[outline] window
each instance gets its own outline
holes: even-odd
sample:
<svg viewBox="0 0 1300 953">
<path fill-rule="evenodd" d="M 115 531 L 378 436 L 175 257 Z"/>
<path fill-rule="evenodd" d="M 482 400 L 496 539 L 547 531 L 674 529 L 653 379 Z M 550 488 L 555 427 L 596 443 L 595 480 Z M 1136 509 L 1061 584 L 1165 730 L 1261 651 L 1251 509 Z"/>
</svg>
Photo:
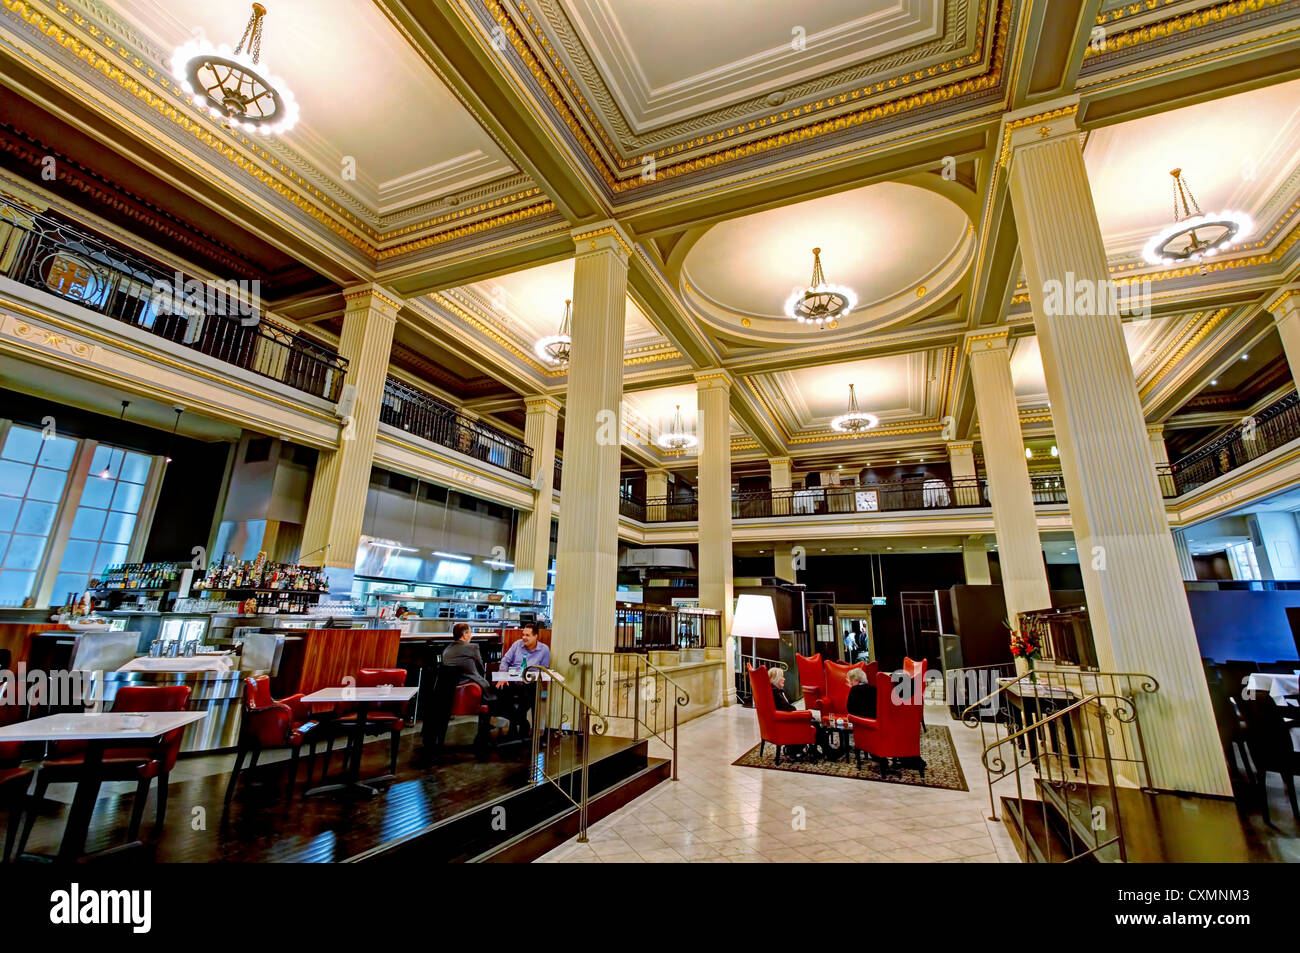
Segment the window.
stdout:
<svg viewBox="0 0 1300 953">
<path fill-rule="evenodd" d="M 20 606 L 34 591 L 37 577 L 53 531 L 78 444 L 76 440 L 28 427 L 12 426 L 7 432 L 0 453 L 0 606 Z"/>
<path fill-rule="evenodd" d="M 1256 557 L 1254 546 L 1249 542 L 1242 542 L 1227 546 L 1227 554 L 1230 562 L 1233 578 L 1245 580 L 1260 580 L 1261 576 Z"/>
<path fill-rule="evenodd" d="M 54 601 L 59 602 L 70 593 L 85 590 L 90 579 L 100 576 L 107 567 L 127 561 L 153 460 L 150 456 L 102 444 L 96 447 L 75 513 L 53 590 Z"/>
</svg>

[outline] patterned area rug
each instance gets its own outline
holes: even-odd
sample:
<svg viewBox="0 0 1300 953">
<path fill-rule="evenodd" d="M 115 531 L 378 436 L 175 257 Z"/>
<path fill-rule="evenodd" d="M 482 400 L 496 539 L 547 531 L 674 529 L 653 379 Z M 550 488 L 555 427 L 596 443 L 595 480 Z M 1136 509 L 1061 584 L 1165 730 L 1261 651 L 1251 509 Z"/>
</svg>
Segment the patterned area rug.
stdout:
<svg viewBox="0 0 1300 953">
<path fill-rule="evenodd" d="M 918 769 L 907 767 L 891 768 L 887 776 L 883 776 L 877 762 L 865 757 L 860 771 L 852 752 L 843 760 L 789 761 L 783 756 L 780 765 L 775 764 L 774 746 L 768 744 L 760 757 L 758 744 L 732 763 L 737 766 L 763 768 L 800 773 L 963 791 L 969 790 L 947 726 L 927 725 L 922 733 L 920 747 L 921 755 L 926 764 L 924 777 Z"/>
</svg>

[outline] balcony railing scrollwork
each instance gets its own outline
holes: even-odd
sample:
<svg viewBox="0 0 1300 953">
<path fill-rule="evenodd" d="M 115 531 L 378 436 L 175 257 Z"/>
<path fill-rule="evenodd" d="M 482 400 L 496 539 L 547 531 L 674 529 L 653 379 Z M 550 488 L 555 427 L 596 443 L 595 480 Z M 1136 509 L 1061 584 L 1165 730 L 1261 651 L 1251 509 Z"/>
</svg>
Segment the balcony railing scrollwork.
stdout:
<svg viewBox="0 0 1300 953">
<path fill-rule="evenodd" d="M 1181 495 L 1236 469 L 1263 455 L 1300 437 L 1300 394 L 1291 392 L 1257 414 L 1245 417 L 1238 425 L 1212 439 L 1169 466 L 1166 474 L 1161 476 L 1162 491 L 1166 497 Z"/>
<path fill-rule="evenodd" d="M 262 315 L 257 281 L 204 281 L 161 267 L 63 221 L 21 208 L 0 199 L 0 274 L 29 287 L 48 292 L 103 315 L 295 389 L 331 401 L 339 400 L 348 362 L 331 349 Z"/>
<path fill-rule="evenodd" d="M 389 377 L 386 382 L 380 413 L 380 422 L 524 477 L 532 476 L 532 451 L 526 444 L 511 436 L 461 414 L 452 406 L 410 385 Z"/>
</svg>

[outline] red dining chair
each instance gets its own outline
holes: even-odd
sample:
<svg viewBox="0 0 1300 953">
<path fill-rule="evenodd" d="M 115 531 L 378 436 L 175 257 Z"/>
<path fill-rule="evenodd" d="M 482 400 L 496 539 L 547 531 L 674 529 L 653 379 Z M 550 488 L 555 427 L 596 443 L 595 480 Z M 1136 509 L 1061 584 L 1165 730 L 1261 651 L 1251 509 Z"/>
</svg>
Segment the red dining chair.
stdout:
<svg viewBox="0 0 1300 953">
<path fill-rule="evenodd" d="M 292 752 L 288 791 L 292 795 L 296 780 L 301 746 L 305 741 L 310 742 L 307 776 L 310 784 L 314 762 L 317 736 L 314 730 L 319 723 L 311 719 L 309 707 L 303 703 L 301 693 L 277 700 L 271 697 L 269 675 L 245 677 L 242 717 L 235 761 L 225 795 L 225 801 L 229 803 L 236 788 L 246 755 L 251 754 L 249 770 L 256 768 L 260 753 L 267 749 L 290 748 Z"/>
<path fill-rule="evenodd" d="M 925 676 L 927 669 L 927 659 L 915 661 L 908 657 L 903 658 L 903 670 L 914 679 L 914 687 L 922 693 L 918 701 L 921 712 L 921 726 L 924 730 L 924 702 Z"/>
<path fill-rule="evenodd" d="M 396 773 L 401 734 L 409 722 L 407 711 L 409 703 L 404 701 L 395 703 L 380 703 L 368 709 L 364 729 L 365 734 L 381 734 L 387 732 L 390 736 L 390 773 Z M 363 668 L 358 671 L 356 684 L 358 688 L 369 688 L 391 686 L 405 686 L 408 671 L 398 668 Z M 335 738 L 340 734 L 355 730 L 358 713 L 351 710 L 328 722 L 332 729 L 328 740 L 323 773 L 327 775 Z"/>
<path fill-rule="evenodd" d="M 817 709 L 819 701 L 825 690 L 825 676 L 822 657 L 820 653 L 809 656 L 804 656 L 796 653 L 797 671 L 804 703 L 805 710 Z"/>
<path fill-rule="evenodd" d="M 920 756 L 921 710 L 920 685 L 914 682 L 910 687 L 912 692 L 900 691 L 896 697 L 894 681 L 890 674 L 877 672 L 875 676 L 877 691 L 877 718 L 871 719 L 849 715 L 848 719 L 853 729 L 853 740 L 858 767 L 861 768 L 864 755 L 869 755 L 881 763 L 882 773 L 887 767 L 887 762 L 913 761 L 924 777 L 925 763 Z"/>
<path fill-rule="evenodd" d="M 870 680 L 878 667 L 876 662 L 847 664 L 828 660 L 824 663 L 825 673 L 825 689 L 816 706 L 824 714 L 847 714 L 847 702 L 850 686 L 847 680 L 847 672 L 856 668 L 867 674 Z"/>
<path fill-rule="evenodd" d="M 101 781 L 137 781 L 137 787 L 128 829 L 128 841 L 138 840 L 149 789 L 154 779 L 158 781 L 155 833 L 161 833 L 165 823 L 170 771 L 175 768 L 185 728 L 179 728 L 166 733 L 156 745 L 108 748 L 104 751 L 99 771 Z M 118 689 L 113 702 L 113 713 L 176 712 L 185 710 L 192 690 L 187 686 L 127 686 Z M 32 799 L 35 804 L 42 801 L 49 783 L 78 781 L 86 769 L 84 749 L 72 754 L 66 745 L 57 748 L 38 768 Z M 19 856 L 23 853 L 36 821 L 36 812 L 28 812 L 18 850 Z"/>
<path fill-rule="evenodd" d="M 764 665 L 757 668 L 747 664 L 754 706 L 760 731 L 760 757 L 764 753 L 766 743 L 774 743 L 776 763 L 780 764 L 780 753 L 782 745 L 813 745 L 816 741 L 816 729 L 810 713 L 803 711 L 778 711 L 775 706 L 768 670 Z"/>
</svg>

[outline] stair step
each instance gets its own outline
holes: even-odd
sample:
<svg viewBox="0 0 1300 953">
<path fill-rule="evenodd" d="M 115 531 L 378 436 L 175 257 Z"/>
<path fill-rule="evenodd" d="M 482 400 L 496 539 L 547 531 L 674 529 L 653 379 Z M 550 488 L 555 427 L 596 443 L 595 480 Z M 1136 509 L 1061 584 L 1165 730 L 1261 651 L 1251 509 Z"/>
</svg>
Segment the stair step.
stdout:
<svg viewBox="0 0 1300 953">
<path fill-rule="evenodd" d="M 577 808 L 570 805 L 568 810 L 545 821 L 515 838 L 472 859 L 471 862 L 531 862 L 578 834 L 579 821 Z M 614 786 L 604 790 L 590 799 L 588 807 L 588 826 L 592 825 L 671 777 L 671 760 L 652 758 L 645 768 Z"/>
<path fill-rule="evenodd" d="M 1003 821 L 1017 847 L 1021 857 L 1025 862 L 1043 863 L 1067 861 L 1079 848 L 1076 844 L 1076 851 L 1071 851 L 1068 840 L 1057 833 L 1057 824 L 1065 823 L 1063 817 L 1053 822 L 1053 814 L 1059 815 L 1057 808 L 1049 802 L 1027 799 L 1023 801 L 1004 796 L 1001 800 Z M 1095 858 L 1087 857 L 1080 858 L 1080 862 L 1095 862 Z M 1024 826 L 1023 838 L 1021 830 L 1022 813 Z"/>
</svg>

